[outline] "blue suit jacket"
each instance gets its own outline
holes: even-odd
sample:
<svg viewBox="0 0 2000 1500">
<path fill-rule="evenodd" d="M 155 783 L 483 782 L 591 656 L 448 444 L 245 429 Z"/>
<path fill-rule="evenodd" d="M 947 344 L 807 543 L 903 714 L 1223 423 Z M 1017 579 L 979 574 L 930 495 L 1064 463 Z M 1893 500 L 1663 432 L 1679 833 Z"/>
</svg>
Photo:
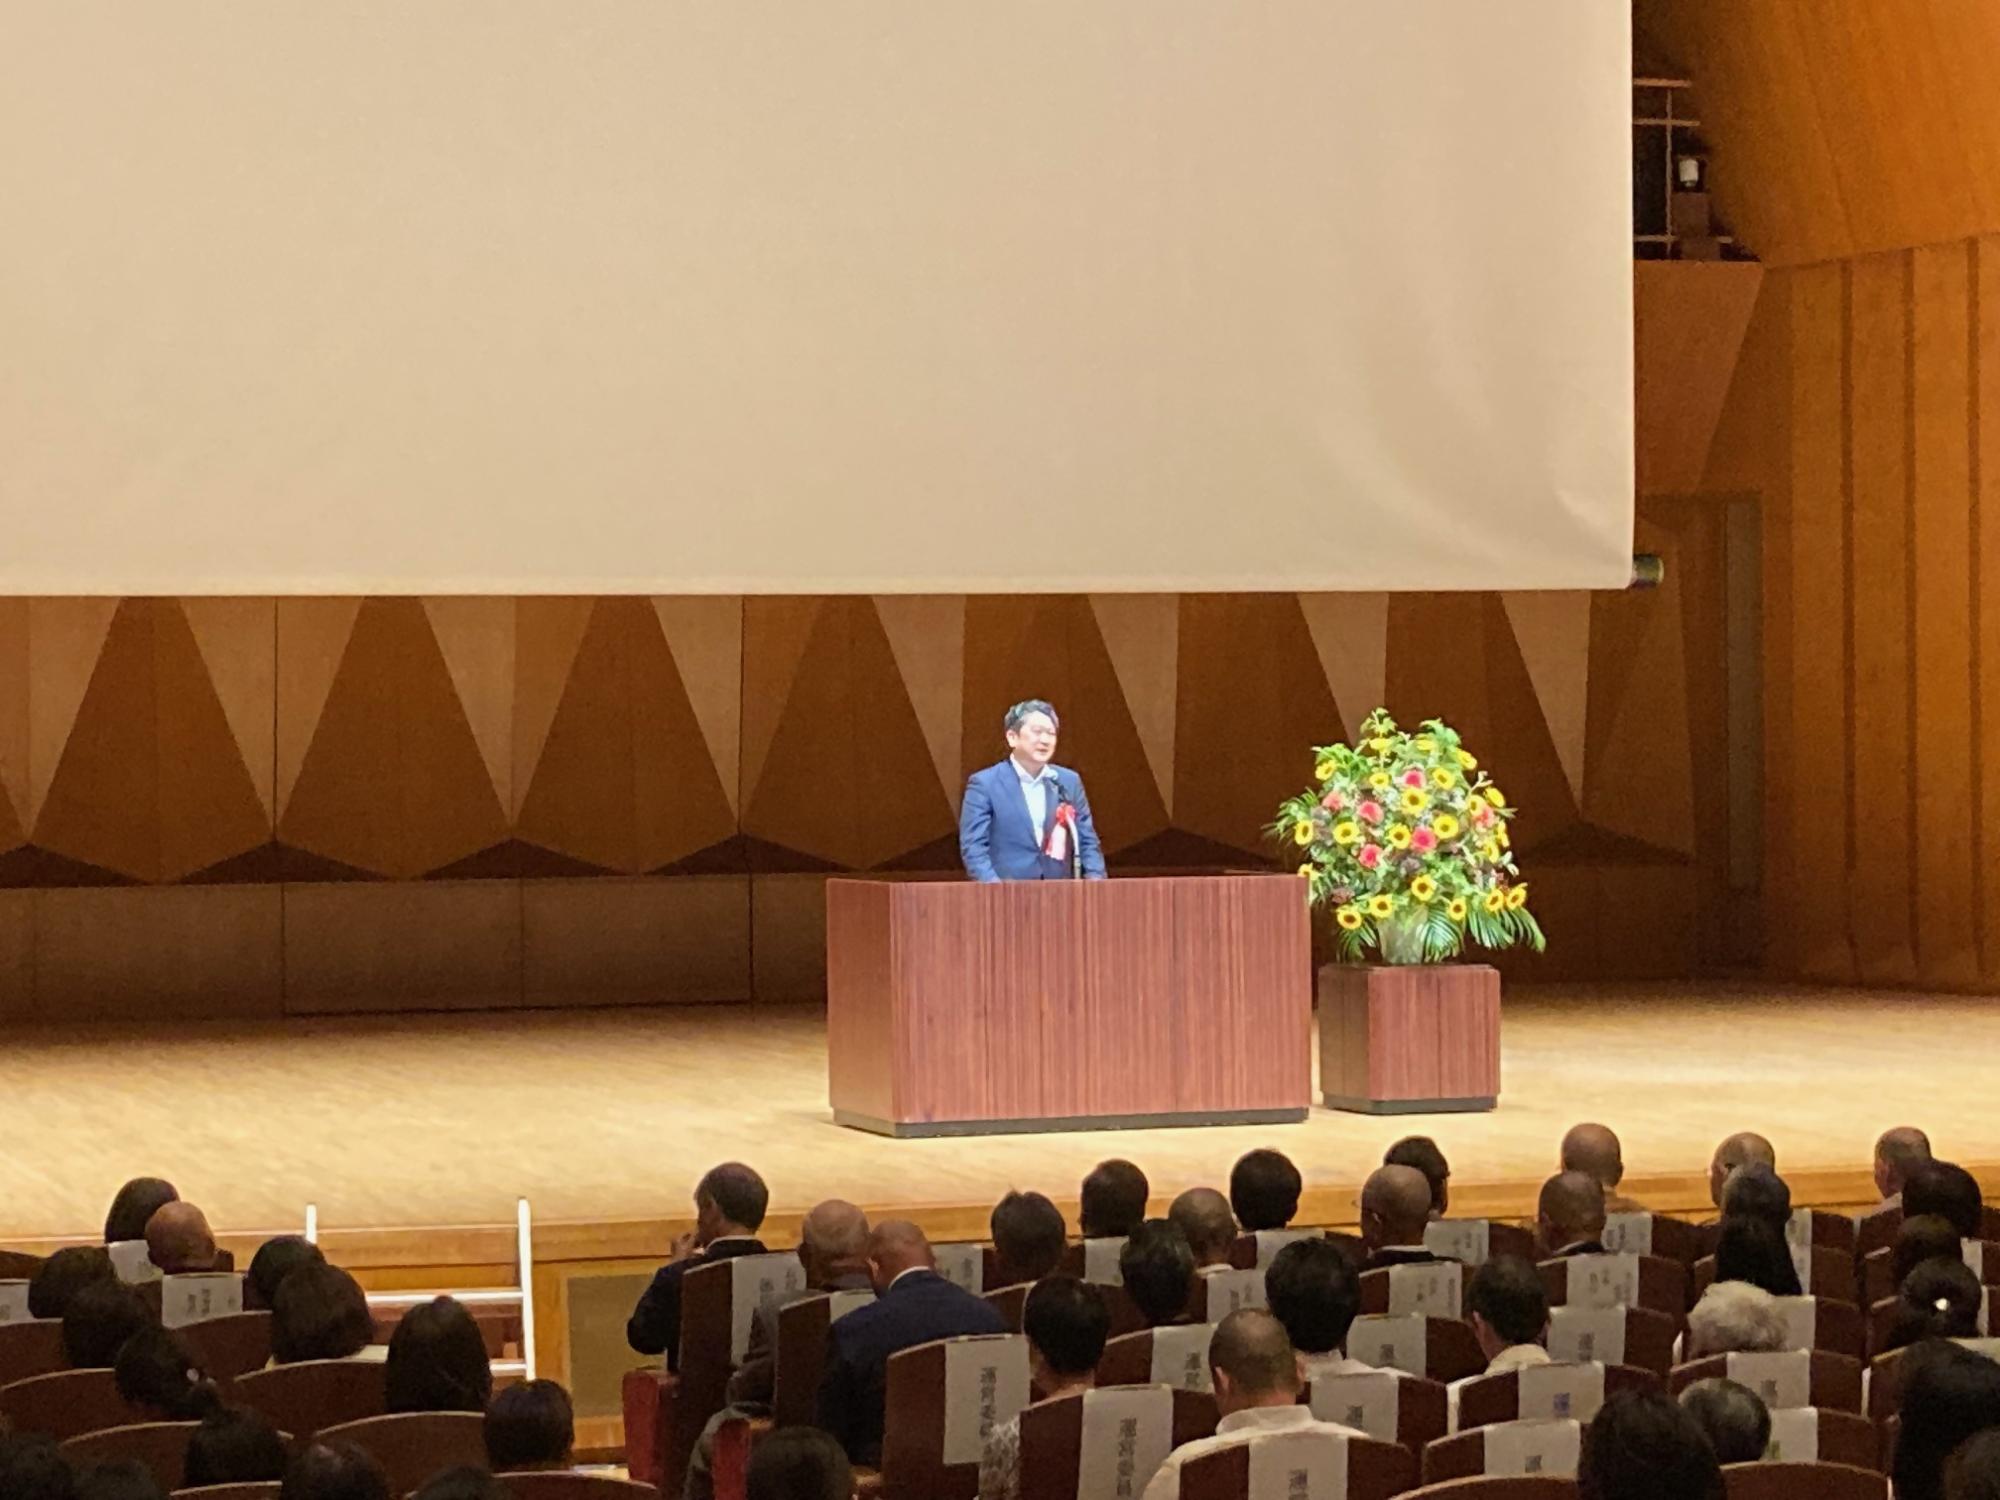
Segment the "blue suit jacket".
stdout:
<svg viewBox="0 0 2000 1500">
<path fill-rule="evenodd" d="M 1070 862 L 1044 856 L 1017 772 L 1010 758 L 972 774 L 962 802 L 960 825 L 960 852 L 967 872 L 979 881 L 1070 879 Z M 1105 878 L 1105 864 L 1082 783 L 1076 772 L 1050 764 L 1049 774 L 1058 779 L 1077 810 L 1078 849 L 1084 878 Z M 1053 815 L 1056 803 L 1051 793 L 1048 812 Z"/>
</svg>

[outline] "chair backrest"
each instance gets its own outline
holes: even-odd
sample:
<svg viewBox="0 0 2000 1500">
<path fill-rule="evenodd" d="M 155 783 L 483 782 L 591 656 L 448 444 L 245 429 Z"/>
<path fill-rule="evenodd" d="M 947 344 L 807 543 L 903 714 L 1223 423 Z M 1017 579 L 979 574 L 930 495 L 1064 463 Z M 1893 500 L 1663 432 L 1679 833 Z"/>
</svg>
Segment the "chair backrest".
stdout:
<svg viewBox="0 0 2000 1500">
<path fill-rule="evenodd" d="M 1484 1371 L 1487 1361 L 1470 1326 L 1458 1319 L 1366 1315 L 1356 1318 L 1349 1332 L 1348 1349 L 1350 1357 L 1375 1367 L 1399 1370 L 1446 1383 Z"/>
<path fill-rule="evenodd" d="M 1522 1421 L 1498 1423 L 1455 1434 L 1426 1445 L 1422 1455 L 1422 1477 L 1425 1484 L 1480 1475 L 1504 1476 L 1549 1474 L 1567 1476 L 1575 1474 L 1581 1444 L 1582 1424 L 1572 1420 Z"/>
<path fill-rule="evenodd" d="M 1423 1245 L 1432 1252 L 1472 1267 L 1480 1266 L 1495 1256 L 1508 1255 L 1531 1259 L 1535 1257 L 1535 1238 L 1531 1231 L 1519 1226 L 1489 1219 L 1466 1218 L 1434 1220 L 1426 1225 Z"/>
<path fill-rule="evenodd" d="M 1026 1339 L 1022 1335 L 1000 1334 L 939 1340 L 899 1351 L 887 1363 L 882 1473 L 884 1488 L 891 1494 L 926 1495 L 941 1500 L 971 1500 L 977 1490 L 979 1463 L 991 1429 L 1012 1419 L 1028 1404 L 1029 1386 Z"/>
<path fill-rule="evenodd" d="M 1072 1243 L 1066 1247 L 1061 1264 L 1063 1272 L 1100 1285 L 1122 1285 L 1122 1273 L 1119 1266 L 1119 1259 L 1126 1242 L 1124 1237 L 1099 1237 Z"/>
<path fill-rule="evenodd" d="M 1187 1462 L 1180 1471 L 1180 1500 L 1261 1500 L 1268 1496 L 1284 1496 L 1288 1500 L 1386 1500 L 1413 1487 L 1417 1466 L 1414 1455 L 1399 1445 L 1309 1429 L 1258 1434 Z"/>
<path fill-rule="evenodd" d="M 1724 1466 L 1723 1473 L 1727 1500 L 1887 1500 L 1888 1482 L 1883 1473 L 1836 1463 L 1755 1462 Z"/>
<path fill-rule="evenodd" d="M 1856 1305 L 1857 1270 L 1853 1254 L 1812 1243 L 1805 1246 L 1791 1245 L 1792 1259 L 1804 1292 L 1819 1298 Z M 1715 1257 L 1710 1254 L 1695 1263 L 1692 1296 L 1697 1299 L 1714 1283 L 1716 1270 Z"/>
<path fill-rule="evenodd" d="M 1213 1434 L 1218 1418 L 1213 1398 L 1203 1393 L 1148 1385 L 1109 1386 L 1035 1403 L 1023 1409 L 1020 1416 L 1020 1500 L 1093 1500 L 1097 1496 L 1140 1495 L 1171 1448 Z"/>
<path fill-rule="evenodd" d="M 44 1262 L 44 1257 L 27 1252 L 0 1249 L 0 1280 L 31 1280 Z"/>
<path fill-rule="evenodd" d="M 1303 1240 L 1321 1240 L 1329 1237 L 1319 1230 L 1308 1228 L 1280 1228 L 1241 1233 L 1232 1247 L 1230 1264 L 1240 1269 L 1266 1270 L 1278 1252 L 1288 1244 Z"/>
<path fill-rule="evenodd" d="M 1675 1321 L 1664 1313 L 1645 1308 L 1618 1306 L 1602 1308 L 1563 1306 L 1552 1308 L 1546 1344 L 1552 1358 L 1560 1361 L 1623 1364 L 1651 1371 L 1664 1379 L 1672 1364 L 1676 1331 Z"/>
<path fill-rule="evenodd" d="M 1108 1340 L 1096 1370 L 1099 1385 L 1157 1384 L 1204 1392 L 1212 1389 L 1207 1354 L 1214 1331 L 1213 1325 L 1194 1324 L 1145 1329 Z"/>
<path fill-rule="evenodd" d="M 659 1492 L 654 1486 L 610 1475 L 569 1471 L 532 1471 L 496 1475 L 500 1485 L 518 1500 L 658 1500 Z"/>
<path fill-rule="evenodd" d="M 1702 1227 L 1687 1221 L 1648 1212 L 1627 1212 L 1607 1215 L 1606 1226 L 1600 1240 L 1610 1252 L 1625 1252 L 1662 1257 L 1689 1267 L 1707 1251 L 1707 1237 Z"/>
<path fill-rule="evenodd" d="M 372 1455 L 382 1466 L 387 1476 L 390 1496 L 404 1496 L 416 1490 L 441 1470 L 464 1465 L 485 1467 L 484 1414 L 467 1412 L 417 1412 L 374 1416 L 319 1429 L 318 1439 L 326 1442 L 351 1441 Z"/>
<path fill-rule="evenodd" d="M 1577 1488 L 1574 1478 L 1546 1475 L 1521 1476 L 1472 1476 L 1444 1481 L 1407 1492 L 1403 1500 L 1576 1500 Z"/>
<path fill-rule="evenodd" d="M 386 1403 L 386 1365 L 377 1361 L 323 1360 L 280 1365 L 242 1375 L 235 1382 L 237 1400 L 262 1414 L 276 1427 L 292 1433 L 302 1442 L 322 1429 L 384 1414 Z"/>
<path fill-rule="evenodd" d="M 983 1295 L 988 1288 L 986 1277 L 986 1248 L 975 1243 L 958 1242 L 933 1245 L 937 1271 L 940 1276 L 974 1295 Z"/>
<path fill-rule="evenodd" d="M 1454 1260 L 1383 1267 L 1361 1273 L 1360 1280 L 1361 1298 L 1360 1309 L 1363 1314 L 1397 1316 L 1411 1314 L 1458 1319 L 1463 1314 L 1466 1279 L 1464 1266 Z"/>
<path fill-rule="evenodd" d="M 162 1323 L 170 1329 L 182 1329 L 207 1320 L 241 1313 L 244 1308 L 244 1278 L 233 1271 L 167 1275 L 160 1282 Z"/>
<path fill-rule="evenodd" d="M 1814 1245 L 1844 1252 L 1851 1257 L 1856 1253 L 1857 1236 L 1855 1221 L 1846 1215 L 1801 1208 L 1793 1211 L 1786 1227 L 1787 1241 L 1797 1245 Z"/>
<path fill-rule="evenodd" d="M 1670 1393 L 1676 1395 L 1700 1379 L 1726 1377 L 1751 1388 L 1772 1409 L 1804 1406 L 1859 1413 L 1862 1409 L 1863 1369 L 1857 1360 L 1823 1351 L 1795 1350 L 1770 1353 L 1733 1353 L 1710 1356 L 1674 1367 L 1669 1380 Z"/>
<path fill-rule="evenodd" d="M 1780 1313 L 1784 1316 L 1795 1348 L 1820 1349 L 1859 1360 L 1864 1357 L 1866 1329 L 1861 1310 L 1849 1301 L 1809 1295 L 1776 1298 Z"/>
<path fill-rule="evenodd" d="M 1686 1270 L 1680 1262 L 1659 1256 L 1623 1252 L 1615 1254 L 1561 1257 L 1539 1263 L 1545 1290 L 1550 1306 L 1638 1306 L 1670 1316 L 1680 1325 L 1688 1308 Z"/>
<path fill-rule="evenodd" d="M 181 1485 L 189 1441 L 201 1424 L 190 1422 L 149 1422 L 92 1432 L 65 1440 L 59 1449 L 78 1471 L 97 1464 L 136 1460 L 147 1468 L 163 1490 L 171 1490 Z"/>
<path fill-rule="evenodd" d="M 281 1488 L 281 1481 L 268 1481 L 193 1487 L 171 1491 L 173 1500 L 276 1500 Z"/>
<path fill-rule="evenodd" d="M 1503 1422 L 1572 1419 L 1585 1423 L 1595 1416 L 1607 1397 L 1622 1390 L 1660 1390 L 1664 1383 L 1655 1373 L 1632 1366 L 1595 1363 L 1552 1363 L 1525 1367 L 1469 1380 L 1458 1387 L 1458 1428 L 1462 1431 Z"/>
<path fill-rule="evenodd" d="M 841 1317 L 874 1299 L 871 1291 L 854 1291 L 801 1297 L 785 1303 L 778 1309 L 773 1381 L 773 1416 L 777 1425 L 810 1425 L 816 1420 L 817 1400 L 824 1368 L 829 1329 Z"/>
<path fill-rule="evenodd" d="M 62 1341 L 60 1319 L 41 1319 L 0 1325 L 0 1385 L 65 1369 L 68 1362 Z"/>
<path fill-rule="evenodd" d="M 1230 1313 L 1243 1308 L 1263 1308 L 1267 1306 L 1263 1271 L 1232 1268 L 1196 1276 L 1189 1306 L 1190 1316 L 1198 1323 L 1218 1323 Z"/>
<path fill-rule="evenodd" d="M 1032 1283 L 1021 1283 L 1003 1287 L 983 1293 L 983 1299 L 1001 1316 L 1003 1323 L 1009 1332 L 1021 1332 L 1027 1295 L 1032 1289 Z"/>
<path fill-rule="evenodd" d="M 676 1431 L 695 1435 L 725 1404 L 729 1377 L 743 1356 L 756 1310 L 763 1301 L 782 1300 L 805 1290 L 804 1265 L 790 1252 L 741 1256 L 694 1267 L 683 1278 L 675 1424 Z M 668 1445 L 666 1462 L 672 1466 L 683 1462 L 678 1437 Z M 676 1489 L 682 1481 L 678 1468 L 665 1482 Z"/>
<path fill-rule="evenodd" d="M 1332 1375 L 1314 1379 L 1306 1386 L 1301 1399 L 1320 1420 L 1355 1428 L 1378 1440 L 1399 1442 L 1414 1453 L 1447 1432 L 1449 1420 L 1449 1394 L 1444 1383 L 1388 1369 L 1361 1374 Z"/>
<path fill-rule="evenodd" d="M 271 1358 L 271 1312 L 250 1310 L 194 1323 L 180 1329 L 179 1333 L 200 1367 L 217 1381 L 226 1381 L 264 1368 Z"/>
<path fill-rule="evenodd" d="M 1832 1462 L 1870 1469 L 1881 1468 L 1881 1439 L 1877 1428 L 1864 1415 L 1805 1407 L 1771 1411 L 1772 1431 L 1764 1459 L 1771 1462 Z"/>
<path fill-rule="evenodd" d="M 147 1417 L 129 1406 L 117 1392 L 113 1372 L 108 1368 L 60 1371 L 17 1381 L 0 1388 L 0 1411 L 15 1432 L 40 1433 L 60 1441 L 88 1432 L 142 1423 Z"/>
</svg>

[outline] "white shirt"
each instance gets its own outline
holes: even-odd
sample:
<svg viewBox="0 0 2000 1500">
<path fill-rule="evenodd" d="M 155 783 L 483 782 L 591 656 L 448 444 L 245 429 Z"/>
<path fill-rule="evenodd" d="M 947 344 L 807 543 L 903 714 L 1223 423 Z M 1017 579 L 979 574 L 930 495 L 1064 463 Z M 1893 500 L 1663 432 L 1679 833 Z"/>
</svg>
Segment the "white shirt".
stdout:
<svg viewBox="0 0 2000 1500">
<path fill-rule="evenodd" d="M 1010 758 L 1025 798 L 1038 841 L 1045 839 L 1050 786 L 1055 778 L 1051 767 L 1045 766 L 1031 776 L 1018 759 Z"/>
<path fill-rule="evenodd" d="M 1298 1405 L 1250 1407 L 1221 1418 L 1214 1436 L 1195 1440 L 1172 1451 L 1143 1492 L 1143 1500 L 1179 1500 L 1181 1468 L 1191 1460 L 1244 1443 L 1259 1435 L 1270 1432 L 1308 1430 L 1365 1440 L 1368 1434 L 1344 1425 L 1317 1421 L 1308 1407 Z"/>
<path fill-rule="evenodd" d="M 1378 1373 L 1378 1368 L 1354 1359 L 1336 1350 L 1317 1354 L 1304 1354 L 1300 1356 L 1302 1374 L 1308 1382 L 1318 1379 L 1350 1375 Z M 1398 1372 L 1384 1371 L 1393 1375 Z"/>
<path fill-rule="evenodd" d="M 1488 1375 L 1498 1375 L 1530 1366 L 1546 1365 L 1552 1362 L 1545 1348 L 1536 1344 L 1518 1344 L 1504 1348 L 1493 1357 L 1484 1373 Z"/>
</svg>

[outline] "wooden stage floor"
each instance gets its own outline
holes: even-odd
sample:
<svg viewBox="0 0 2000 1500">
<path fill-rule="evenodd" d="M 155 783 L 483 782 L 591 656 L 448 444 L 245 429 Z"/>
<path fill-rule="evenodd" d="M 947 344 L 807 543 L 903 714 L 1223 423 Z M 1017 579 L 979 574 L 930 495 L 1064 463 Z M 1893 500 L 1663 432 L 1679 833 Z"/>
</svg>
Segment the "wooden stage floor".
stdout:
<svg viewBox="0 0 2000 1500">
<path fill-rule="evenodd" d="M 1504 1019 L 1504 1098 L 1492 1114 L 1381 1120 L 1316 1110 L 1304 1125 L 903 1141 L 884 1140 L 832 1125 L 825 1102 L 823 1020 L 815 1008 L 708 1007 L 430 1016 L 13 1033 L 5 1041 L 6 1150 L 0 1160 L 0 1242 L 92 1233 L 117 1182 L 138 1172 L 168 1175 L 226 1231 L 295 1227 L 311 1199 L 328 1229 L 499 1224 L 525 1194 L 541 1223 L 612 1224 L 685 1218 L 691 1184 L 710 1163 L 735 1156 L 756 1164 L 772 1186 L 774 1209 L 797 1209 L 835 1192 L 873 1208 L 978 1210 L 1015 1184 L 1073 1201 L 1080 1175 L 1105 1155 L 1131 1156 L 1147 1170 L 1161 1200 L 1188 1184 L 1222 1181 L 1233 1158 L 1255 1144 L 1277 1145 L 1300 1163 L 1321 1222 L 1351 1221 L 1355 1189 L 1386 1143 L 1405 1132 L 1432 1133 L 1452 1159 L 1461 1212 L 1525 1213 L 1569 1123 L 1601 1118 L 1622 1133 L 1631 1181 L 1663 1209 L 1693 1204 L 1714 1142 L 1728 1131 L 1754 1127 L 1772 1136 L 1801 1202 L 1864 1201 L 1870 1144 L 1882 1127 L 1909 1122 L 1929 1128 L 1939 1152 L 1974 1165 L 2000 1162 L 2000 1113 L 1990 1108 L 2000 1059 L 2000 998 L 1709 985 L 1510 989 Z"/>
</svg>

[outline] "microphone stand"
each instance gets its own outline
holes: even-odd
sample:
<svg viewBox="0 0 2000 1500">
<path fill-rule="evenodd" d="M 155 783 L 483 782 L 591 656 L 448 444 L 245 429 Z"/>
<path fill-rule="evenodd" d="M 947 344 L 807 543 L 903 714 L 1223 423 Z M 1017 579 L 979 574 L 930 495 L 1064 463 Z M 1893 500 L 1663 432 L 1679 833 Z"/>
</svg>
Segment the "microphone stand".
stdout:
<svg viewBox="0 0 2000 1500">
<path fill-rule="evenodd" d="M 1079 828 L 1074 804 L 1059 776 L 1053 774 L 1058 815 L 1059 820 L 1063 809 L 1069 809 L 1067 828 L 1069 851 L 1070 878 L 1077 880 L 1082 879 Z"/>
</svg>

